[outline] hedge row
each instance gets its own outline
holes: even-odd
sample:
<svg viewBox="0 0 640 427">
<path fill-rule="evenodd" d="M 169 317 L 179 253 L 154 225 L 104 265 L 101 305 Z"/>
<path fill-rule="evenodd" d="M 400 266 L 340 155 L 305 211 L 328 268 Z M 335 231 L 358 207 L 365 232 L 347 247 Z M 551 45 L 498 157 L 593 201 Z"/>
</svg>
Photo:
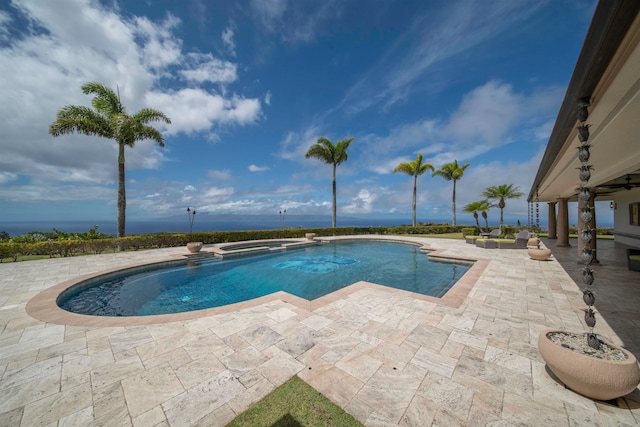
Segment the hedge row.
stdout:
<svg viewBox="0 0 640 427">
<path fill-rule="evenodd" d="M 134 235 L 121 238 L 114 238 L 83 240 L 57 240 L 31 243 L 17 242 L 0 242 L 0 263 L 4 259 L 11 259 L 16 261 L 18 257 L 31 255 L 55 257 L 64 257 L 85 254 L 96 254 L 108 251 L 116 251 L 120 245 L 126 250 L 134 250 L 182 246 L 191 241 L 200 241 L 206 244 L 210 244 L 252 240 L 291 238 L 303 237 L 305 233 L 315 233 L 318 237 L 327 236 L 373 234 L 439 234 L 460 232 L 465 226 L 433 225 L 423 226 L 365 227 L 319 228 L 292 228 L 273 230 L 256 230 L 213 232 L 197 232 L 189 234 L 181 233 L 164 233 L 144 235 Z"/>
</svg>

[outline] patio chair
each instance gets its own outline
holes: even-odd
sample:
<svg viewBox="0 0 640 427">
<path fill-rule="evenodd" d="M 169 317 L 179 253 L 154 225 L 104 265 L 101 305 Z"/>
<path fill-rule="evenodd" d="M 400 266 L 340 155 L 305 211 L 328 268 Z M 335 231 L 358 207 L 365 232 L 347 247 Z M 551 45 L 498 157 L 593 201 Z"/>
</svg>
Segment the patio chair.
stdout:
<svg viewBox="0 0 640 427">
<path fill-rule="evenodd" d="M 488 239 L 497 238 L 500 236 L 501 232 L 500 228 L 496 229 L 491 230 L 491 232 L 487 233 L 480 233 L 480 236 Z"/>
<path fill-rule="evenodd" d="M 503 249 L 526 249 L 528 241 L 530 237 L 530 231 L 521 231 L 516 237 L 515 239 L 497 239 L 498 248 Z"/>
<path fill-rule="evenodd" d="M 626 250 L 627 254 L 628 268 L 631 271 L 640 271 L 640 249 L 628 249 Z"/>
<path fill-rule="evenodd" d="M 489 249 L 494 249 L 498 247 L 498 243 L 494 240 L 492 240 L 484 238 L 479 238 L 475 240 L 475 245 L 482 248 Z"/>
<path fill-rule="evenodd" d="M 465 239 L 466 243 L 471 244 L 475 244 L 476 240 L 479 238 L 481 238 L 481 236 L 466 236 Z"/>
</svg>

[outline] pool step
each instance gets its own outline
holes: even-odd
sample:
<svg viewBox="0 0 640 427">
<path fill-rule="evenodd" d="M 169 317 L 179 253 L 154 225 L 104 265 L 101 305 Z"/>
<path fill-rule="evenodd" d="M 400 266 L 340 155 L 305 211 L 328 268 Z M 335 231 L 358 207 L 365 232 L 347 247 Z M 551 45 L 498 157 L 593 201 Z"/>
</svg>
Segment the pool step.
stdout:
<svg viewBox="0 0 640 427">
<path fill-rule="evenodd" d="M 215 258 L 215 254 L 213 252 L 205 251 L 200 251 L 202 252 L 183 254 L 184 258 L 185 257 L 190 261 L 204 260 L 207 259 Z"/>
</svg>

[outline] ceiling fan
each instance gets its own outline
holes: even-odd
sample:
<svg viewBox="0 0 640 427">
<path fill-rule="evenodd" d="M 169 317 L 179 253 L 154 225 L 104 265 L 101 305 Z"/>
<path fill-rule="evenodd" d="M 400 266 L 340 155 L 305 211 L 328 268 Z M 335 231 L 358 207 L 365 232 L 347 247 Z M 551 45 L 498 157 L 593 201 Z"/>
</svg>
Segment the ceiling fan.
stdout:
<svg viewBox="0 0 640 427">
<path fill-rule="evenodd" d="M 615 189 L 619 188 L 623 188 L 627 190 L 631 190 L 633 188 L 640 187 L 640 182 L 631 182 L 632 178 L 631 179 L 631 175 L 628 174 L 625 178 L 626 183 L 618 183 L 604 184 L 597 186 L 599 187 Z"/>
</svg>

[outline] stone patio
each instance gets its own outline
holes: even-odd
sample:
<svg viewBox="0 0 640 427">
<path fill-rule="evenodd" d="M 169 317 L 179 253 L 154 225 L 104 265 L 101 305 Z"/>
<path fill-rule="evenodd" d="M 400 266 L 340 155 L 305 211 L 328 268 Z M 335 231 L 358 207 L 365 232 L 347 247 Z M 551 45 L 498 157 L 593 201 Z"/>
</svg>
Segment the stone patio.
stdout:
<svg viewBox="0 0 640 427">
<path fill-rule="evenodd" d="M 28 314 L 26 304 L 43 290 L 84 275 L 135 264 L 152 262 L 186 255 L 186 248 L 179 248 L 0 264 L 0 426 L 222 426 L 296 373 L 367 426 L 471 426 L 478 425 L 523 426 L 640 425 L 640 390 L 611 402 L 594 401 L 576 394 L 551 379 L 535 346 L 540 332 L 548 327 L 584 331 L 581 292 L 573 279 L 579 272 L 576 248 L 557 248 L 549 241 L 555 259 L 544 263 L 528 259 L 525 250 L 482 249 L 458 240 L 413 238 L 448 256 L 481 259 L 482 268 L 462 280 L 472 283 L 462 297 L 443 301 L 362 283 L 310 304 L 282 293 L 254 303 L 161 319 L 163 323 L 114 321 L 88 319 L 86 325 L 45 322 Z M 621 245 L 598 241 L 599 266 L 595 266 L 598 320 L 596 331 L 640 357 L 640 273 L 627 271 Z"/>
</svg>

